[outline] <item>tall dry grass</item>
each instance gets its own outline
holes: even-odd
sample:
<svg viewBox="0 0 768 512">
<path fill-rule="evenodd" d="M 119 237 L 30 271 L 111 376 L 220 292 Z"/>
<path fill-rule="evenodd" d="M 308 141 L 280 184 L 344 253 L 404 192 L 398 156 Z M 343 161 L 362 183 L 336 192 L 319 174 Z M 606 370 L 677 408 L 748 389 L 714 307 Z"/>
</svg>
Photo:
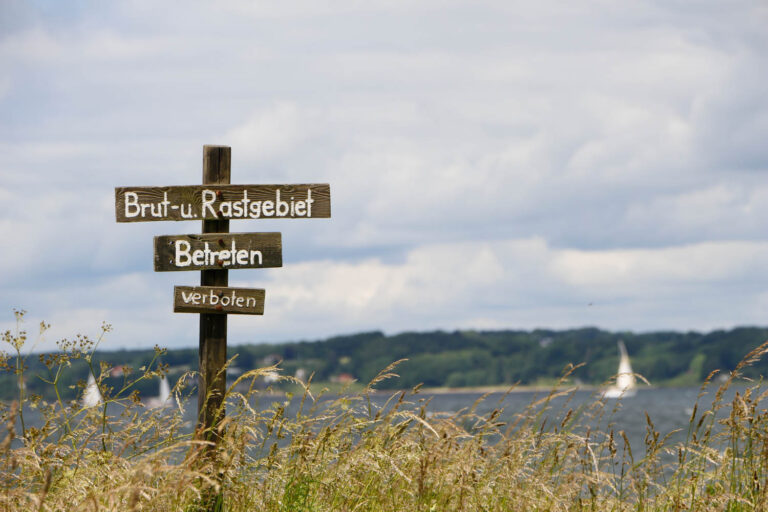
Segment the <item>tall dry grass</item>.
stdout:
<svg viewBox="0 0 768 512">
<path fill-rule="evenodd" d="M 256 386 L 259 378 L 279 372 L 276 367 L 257 369 L 241 375 L 226 396 L 227 416 L 219 431 L 220 443 L 214 449 L 193 437 L 183 415 L 189 380 L 177 383 L 173 408 L 146 410 L 131 392 L 130 378 L 123 389 L 103 389 L 107 404 L 90 408 L 60 400 L 50 403 L 21 394 L 20 400 L 0 407 L 5 431 L 0 442 L 0 510 L 16 511 L 189 511 L 216 506 L 216 496 L 222 496 L 227 511 L 690 511 L 755 511 L 767 509 L 768 417 L 761 383 L 750 383 L 726 401 L 726 391 L 741 378 L 740 371 L 768 351 L 768 343 L 750 353 L 717 390 L 712 406 L 694 406 L 684 441 L 672 443 L 668 433 L 658 432 L 649 417 L 643 446 L 631 446 L 624 432 L 598 429 L 614 406 L 599 399 L 581 407 L 572 406 L 573 388 L 566 386 L 568 374 L 551 393 L 521 411 L 504 411 L 501 399 L 489 414 L 477 413 L 479 402 L 456 414 L 432 413 L 417 389 L 392 394 L 382 406 L 370 398 L 381 380 L 395 377 L 396 363 L 383 370 L 361 393 L 327 398 L 307 384 L 298 395 L 267 395 Z M 56 376 L 72 358 L 89 358 L 94 345 L 87 340 L 62 345 L 62 352 L 49 357 L 50 385 L 57 386 Z M 133 380 L 157 377 L 164 369 L 151 365 L 134 373 Z M 42 427 L 22 426 L 22 412 L 40 415 Z M 22 344 L 18 331 L 4 337 L 12 346 Z M 100 378 L 107 368 L 90 368 Z M 8 371 L 22 371 L 6 359 Z M 712 388 L 711 375 L 701 390 Z"/>
</svg>

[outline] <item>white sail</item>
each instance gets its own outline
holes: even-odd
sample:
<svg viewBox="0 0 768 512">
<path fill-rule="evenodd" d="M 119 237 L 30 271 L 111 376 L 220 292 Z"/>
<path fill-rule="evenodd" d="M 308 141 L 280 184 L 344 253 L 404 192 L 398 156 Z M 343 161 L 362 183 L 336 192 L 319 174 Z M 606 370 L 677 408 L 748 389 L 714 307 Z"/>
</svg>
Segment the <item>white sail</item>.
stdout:
<svg viewBox="0 0 768 512">
<path fill-rule="evenodd" d="M 146 407 L 151 408 L 158 408 L 165 407 L 169 404 L 170 392 L 170 387 L 167 379 L 163 376 L 160 380 L 159 388 L 159 392 L 158 396 L 149 398 L 145 403 Z"/>
<path fill-rule="evenodd" d="M 626 391 L 635 387 L 635 378 L 625 346 L 623 342 L 619 340 L 620 358 L 620 362 L 617 374 L 616 386 L 626 392 Z"/>
<path fill-rule="evenodd" d="M 169 384 L 167 379 L 163 376 L 160 381 L 159 394 L 158 398 L 164 403 L 167 402 L 170 396 L 170 389 Z"/>
<path fill-rule="evenodd" d="M 603 396 L 610 398 L 626 397 L 634 395 L 636 384 L 634 373 L 632 369 L 627 351 L 623 341 L 619 341 L 618 345 L 620 353 L 620 360 L 615 384 L 604 391 Z"/>
<path fill-rule="evenodd" d="M 92 407 L 101 404 L 103 400 L 101 394 L 94 377 L 93 374 L 89 373 L 88 378 L 87 384 L 84 391 L 82 399 L 82 403 L 84 407 Z"/>
</svg>

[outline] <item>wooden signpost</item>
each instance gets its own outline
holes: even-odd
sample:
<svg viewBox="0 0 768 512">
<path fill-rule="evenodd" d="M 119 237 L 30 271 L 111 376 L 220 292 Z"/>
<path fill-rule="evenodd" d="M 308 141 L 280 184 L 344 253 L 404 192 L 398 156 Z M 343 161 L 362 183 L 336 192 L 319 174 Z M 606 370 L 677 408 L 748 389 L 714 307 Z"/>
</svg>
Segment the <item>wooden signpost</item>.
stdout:
<svg viewBox="0 0 768 512">
<path fill-rule="evenodd" d="M 281 233 L 253 233 L 219 234 L 213 233 L 200 235 L 176 235 L 155 237 L 155 271 L 171 271 L 282 267 Z"/>
<path fill-rule="evenodd" d="M 307 218 L 330 218 L 330 189 L 328 184 L 273 185 L 226 185 L 221 182 L 213 182 L 200 186 L 139 187 L 119 187 L 115 189 L 117 222 L 131 222 L 171 220 L 175 221 L 209 219 Z"/>
<path fill-rule="evenodd" d="M 156 271 L 201 271 L 201 287 L 176 286 L 174 290 L 174 312 L 200 313 L 198 411 L 198 434 L 215 443 L 218 439 L 218 426 L 224 418 L 224 397 L 226 386 L 227 314 L 249 314 L 260 315 L 264 313 L 265 291 L 261 289 L 235 288 L 228 287 L 228 269 L 282 267 L 282 242 L 280 233 L 229 233 L 230 219 L 295 218 L 329 218 L 331 214 L 329 184 L 259 185 L 230 185 L 231 147 L 206 145 L 203 151 L 203 184 L 191 186 L 145 187 L 119 187 L 115 189 L 116 221 L 124 222 L 202 220 L 202 234 L 158 236 L 154 240 L 154 267 Z"/>
<path fill-rule="evenodd" d="M 206 312 L 216 314 L 248 314 L 263 315 L 265 293 L 264 289 L 256 289 L 208 286 L 195 287 L 175 286 L 174 291 L 174 312 L 201 313 Z"/>
</svg>

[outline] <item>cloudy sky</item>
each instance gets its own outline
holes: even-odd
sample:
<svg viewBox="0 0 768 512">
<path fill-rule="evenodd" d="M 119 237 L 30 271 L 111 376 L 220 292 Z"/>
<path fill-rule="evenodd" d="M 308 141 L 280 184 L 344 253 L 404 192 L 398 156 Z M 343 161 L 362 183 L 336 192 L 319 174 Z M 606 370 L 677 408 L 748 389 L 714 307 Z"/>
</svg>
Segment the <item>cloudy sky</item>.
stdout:
<svg viewBox="0 0 768 512">
<path fill-rule="evenodd" d="M 232 231 L 282 231 L 284 268 L 230 271 L 230 285 L 266 288 L 264 317 L 230 317 L 229 344 L 306 339 L 377 329 L 392 333 L 406 330 L 596 326 L 624 330 L 698 330 L 768 324 L 768 179 L 768 9 L 764 2 L 586 1 L 331 1 L 183 1 L 69 2 L 0 0 L 0 237 L 0 329 L 13 327 L 13 307 L 27 309 L 30 332 L 41 318 L 54 325 L 38 349 L 77 333 L 95 334 L 104 319 L 115 326 L 103 348 L 197 346 L 197 315 L 172 313 L 172 286 L 199 284 L 199 272 L 153 273 L 153 235 L 200 232 L 199 222 L 115 223 L 114 186 L 194 185 L 201 181 L 203 144 L 232 146 L 232 183 L 331 183 L 332 219 L 232 221 Z"/>
</svg>

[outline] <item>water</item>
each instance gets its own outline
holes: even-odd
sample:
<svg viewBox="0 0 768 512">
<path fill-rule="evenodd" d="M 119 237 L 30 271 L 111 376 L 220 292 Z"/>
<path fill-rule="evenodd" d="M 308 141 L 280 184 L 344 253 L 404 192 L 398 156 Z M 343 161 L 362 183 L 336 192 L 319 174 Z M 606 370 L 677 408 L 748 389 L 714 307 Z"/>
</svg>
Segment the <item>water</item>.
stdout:
<svg viewBox="0 0 768 512">
<path fill-rule="evenodd" d="M 660 433 L 660 439 L 669 434 L 669 439 L 663 444 L 670 446 L 685 442 L 694 406 L 702 390 L 696 388 L 639 388 L 635 395 L 618 399 L 602 399 L 603 408 L 594 407 L 599 398 L 599 393 L 595 391 L 579 391 L 555 397 L 534 409 L 534 414 L 539 414 L 537 425 L 544 423 L 545 429 L 549 431 L 560 424 L 568 412 L 577 417 L 574 433 L 583 434 L 588 426 L 593 432 L 607 432 L 612 429 L 615 433 L 619 450 L 623 445 L 618 434 L 622 430 L 629 441 L 635 456 L 642 456 L 649 427 L 648 417 L 652 423 L 654 431 Z M 423 392 L 416 395 L 406 395 L 407 408 L 416 411 L 426 404 L 427 420 L 466 413 L 478 400 L 483 399 L 476 405 L 475 416 L 486 417 L 495 409 L 500 409 L 501 413 L 496 421 L 511 424 L 533 404 L 546 398 L 550 392 L 534 391 L 516 391 L 508 394 L 494 393 L 486 396 L 479 392 L 435 393 Z M 716 391 L 714 387 L 698 399 L 697 422 L 702 412 L 711 406 Z M 370 395 L 373 406 L 383 407 L 393 392 L 380 392 Z M 744 387 L 733 385 L 721 399 L 727 403 L 732 399 L 736 391 L 743 393 Z M 289 417 L 298 409 L 298 398 L 294 398 L 285 411 Z M 280 399 L 264 397 L 259 400 L 262 408 Z M 471 427 L 476 421 L 465 420 L 461 423 L 467 428 Z M 598 434 L 592 434 L 592 440 L 597 441 L 604 439 Z M 726 415 L 729 409 L 722 409 L 716 417 Z M 328 396 L 322 400 L 334 399 L 338 396 Z"/>
<path fill-rule="evenodd" d="M 553 426 L 559 425 L 570 409 L 575 414 L 582 413 L 576 421 L 584 427 L 589 427 L 594 431 L 607 431 L 610 427 L 617 433 L 623 430 L 635 450 L 643 446 L 648 427 L 646 413 L 661 436 L 678 431 L 669 438 L 673 442 L 684 441 L 699 388 L 648 388 L 638 390 L 634 396 L 617 399 L 605 399 L 601 414 L 596 412 L 590 415 L 589 407 L 599 398 L 594 391 L 575 391 L 572 396 L 556 397 L 546 404 L 547 409 L 541 414 L 540 423 L 546 419 L 550 431 Z M 499 421 L 510 422 L 530 404 L 546 397 L 548 392 L 519 391 L 505 395 L 495 393 L 484 399 L 477 407 L 476 414 L 486 417 L 494 408 L 504 408 Z M 430 395 L 429 410 L 457 412 L 469 406 L 483 395 L 479 393 L 449 393 Z M 713 393 L 708 393 L 700 402 L 707 405 L 711 404 Z"/>
<path fill-rule="evenodd" d="M 615 432 L 624 431 L 631 444 L 635 456 L 642 456 L 645 437 L 648 429 L 646 414 L 650 417 L 656 431 L 663 436 L 671 434 L 666 446 L 685 441 L 692 411 L 700 392 L 700 388 L 640 388 L 635 395 L 618 400 L 606 398 L 600 414 L 595 413 L 594 405 L 598 398 L 595 391 L 576 391 L 566 396 L 559 396 L 537 407 L 539 425 L 544 422 L 547 431 L 559 425 L 569 410 L 577 417 L 577 423 L 582 426 L 574 430 L 583 435 L 587 426 L 594 432 L 599 431 L 606 432 L 611 428 Z M 485 395 L 477 392 L 439 393 L 422 392 L 416 395 L 406 395 L 406 408 L 416 411 L 426 404 L 427 420 L 464 413 Z M 482 399 L 476 406 L 475 415 L 486 418 L 495 408 L 502 411 L 497 421 L 511 423 L 533 403 L 546 397 L 548 392 L 517 391 L 507 394 L 493 393 Z M 285 403 L 285 396 L 257 394 L 251 406 L 262 410 L 272 407 L 275 402 Z M 196 417 L 196 397 L 191 397 L 185 404 L 185 430 L 191 431 L 194 426 Z M 377 392 L 370 395 L 371 402 L 374 407 L 383 407 L 395 392 Z M 39 427 L 42 422 L 35 410 L 25 411 L 26 426 Z M 710 406 L 714 398 L 715 388 L 699 399 L 699 414 Z M 293 397 L 286 409 L 286 416 L 291 419 L 299 408 L 300 397 Z M 736 391 L 744 390 L 734 385 L 723 397 L 724 402 L 730 401 Z M 319 410 L 339 395 L 320 397 Z M 470 420 L 463 420 L 463 425 L 469 429 L 474 422 Z M 118 415 L 119 409 L 110 407 L 110 414 Z M 596 441 L 603 440 L 598 434 L 591 438 Z M 617 435 L 617 444 L 621 450 L 622 444 Z M 312 404 L 308 402 L 305 406 L 305 413 Z M 720 414 L 727 414 L 727 409 Z"/>
</svg>

